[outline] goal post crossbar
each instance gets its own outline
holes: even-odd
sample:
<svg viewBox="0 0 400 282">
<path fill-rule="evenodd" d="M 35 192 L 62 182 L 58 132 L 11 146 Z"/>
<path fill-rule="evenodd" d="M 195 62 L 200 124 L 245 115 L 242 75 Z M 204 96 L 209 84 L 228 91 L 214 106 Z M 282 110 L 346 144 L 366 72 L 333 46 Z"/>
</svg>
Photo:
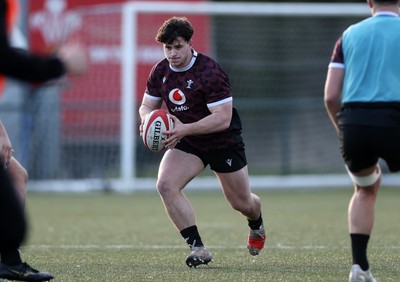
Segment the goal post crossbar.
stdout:
<svg viewBox="0 0 400 282">
<path fill-rule="evenodd" d="M 339 14 L 343 16 L 350 15 L 366 15 L 369 11 L 367 5 L 360 3 L 341 3 L 339 6 L 338 3 L 276 3 L 272 2 L 268 3 L 244 2 L 194 2 L 126 2 L 123 9 L 128 13 L 175 13 L 202 14 L 215 14 L 238 15 L 244 14 L 249 15 L 298 16 L 336 16 Z"/>
</svg>

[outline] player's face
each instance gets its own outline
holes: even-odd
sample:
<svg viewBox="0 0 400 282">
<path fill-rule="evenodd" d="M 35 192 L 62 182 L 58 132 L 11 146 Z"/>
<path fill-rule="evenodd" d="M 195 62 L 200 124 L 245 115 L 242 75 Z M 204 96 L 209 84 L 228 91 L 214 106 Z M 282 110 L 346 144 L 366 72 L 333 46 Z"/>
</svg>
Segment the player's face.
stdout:
<svg viewBox="0 0 400 282">
<path fill-rule="evenodd" d="M 177 37 L 177 39 L 171 44 L 164 44 L 164 52 L 165 56 L 172 66 L 178 68 L 182 68 L 188 65 L 189 64 L 192 57 L 192 51 L 191 42 L 187 42 L 181 37 Z"/>
</svg>

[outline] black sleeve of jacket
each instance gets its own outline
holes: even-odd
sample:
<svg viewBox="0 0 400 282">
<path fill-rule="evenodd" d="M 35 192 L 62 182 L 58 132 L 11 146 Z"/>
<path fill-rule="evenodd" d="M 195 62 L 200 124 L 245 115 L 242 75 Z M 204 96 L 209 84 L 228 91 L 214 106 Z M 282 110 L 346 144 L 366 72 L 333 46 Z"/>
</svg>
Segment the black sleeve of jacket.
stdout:
<svg viewBox="0 0 400 282">
<path fill-rule="evenodd" d="M 65 67 L 59 58 L 55 57 L 47 57 L 34 55 L 18 49 L 10 47 L 7 34 L 6 23 L 6 12 L 7 6 L 5 0 L 0 0 L 0 74 L 29 82 L 42 82 L 60 77 L 66 72 Z"/>
</svg>

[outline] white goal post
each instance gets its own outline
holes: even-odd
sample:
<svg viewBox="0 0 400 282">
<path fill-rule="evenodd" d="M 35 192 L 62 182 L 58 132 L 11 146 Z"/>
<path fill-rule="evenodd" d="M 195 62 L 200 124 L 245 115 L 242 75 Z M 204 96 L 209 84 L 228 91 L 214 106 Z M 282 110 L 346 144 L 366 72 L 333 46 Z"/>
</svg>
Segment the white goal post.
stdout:
<svg viewBox="0 0 400 282">
<path fill-rule="evenodd" d="M 30 189 L 40 191 L 74 191 L 79 192 L 109 190 L 124 192 L 132 192 L 142 190 L 151 190 L 155 188 L 155 176 L 149 177 L 138 175 L 138 167 L 137 148 L 141 140 L 137 135 L 137 96 L 138 56 L 139 51 L 137 39 L 142 26 L 138 25 L 138 15 L 149 15 L 166 14 L 170 16 L 181 15 L 189 16 L 194 15 L 216 16 L 281 17 L 302 17 L 307 18 L 320 17 L 366 17 L 370 14 L 366 4 L 356 3 L 276 3 L 200 2 L 139 2 L 133 1 L 117 5 L 107 5 L 87 6 L 79 11 L 82 15 L 105 14 L 109 13 L 120 14 L 121 18 L 120 35 L 121 48 L 120 59 L 121 74 L 120 129 L 119 171 L 117 176 L 113 177 L 100 176 L 96 178 L 80 179 L 40 180 L 34 180 L 29 183 Z M 251 174 L 250 183 L 253 189 L 288 188 L 298 187 L 303 188 L 316 188 L 346 186 L 352 185 L 349 178 L 344 172 L 332 173 L 297 173 L 297 169 L 286 173 L 283 167 L 284 173 Z M 188 185 L 193 189 L 209 189 L 218 187 L 218 183 L 215 177 L 205 175 L 195 179 Z M 398 182 L 398 177 L 385 177 L 384 182 L 389 185 Z M 242 105 L 259 106 L 260 102 L 250 102 L 244 99 Z M 272 101 L 260 96 L 260 101 Z M 277 98 L 278 103 L 288 103 Z M 331 50 L 334 42 L 328 42 Z M 281 154 L 287 154 L 284 147 Z M 304 97 L 303 101 L 308 101 L 309 97 Z M 326 66 L 329 59 L 329 54 L 325 62 Z M 329 128 L 330 124 L 328 122 L 325 127 Z M 266 107 L 268 111 L 273 105 Z M 248 162 L 250 168 L 253 162 Z M 270 162 L 266 157 L 265 162 Z M 289 149 L 294 145 L 289 145 Z"/>
</svg>

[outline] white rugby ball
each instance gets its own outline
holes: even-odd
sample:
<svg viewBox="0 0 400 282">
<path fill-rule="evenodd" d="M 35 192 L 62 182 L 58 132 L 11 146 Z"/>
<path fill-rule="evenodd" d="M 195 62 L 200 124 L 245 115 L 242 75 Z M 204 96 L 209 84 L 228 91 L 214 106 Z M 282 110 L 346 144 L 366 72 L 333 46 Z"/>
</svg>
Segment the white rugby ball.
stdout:
<svg viewBox="0 0 400 282">
<path fill-rule="evenodd" d="M 165 131 L 173 128 L 173 121 L 170 115 L 166 111 L 161 109 L 158 109 L 151 112 L 146 118 L 143 125 L 143 136 L 142 134 L 144 144 L 148 149 L 154 152 L 159 152 L 163 150 L 164 146 L 163 141 L 168 137 L 164 134 L 161 133 Z"/>
</svg>

